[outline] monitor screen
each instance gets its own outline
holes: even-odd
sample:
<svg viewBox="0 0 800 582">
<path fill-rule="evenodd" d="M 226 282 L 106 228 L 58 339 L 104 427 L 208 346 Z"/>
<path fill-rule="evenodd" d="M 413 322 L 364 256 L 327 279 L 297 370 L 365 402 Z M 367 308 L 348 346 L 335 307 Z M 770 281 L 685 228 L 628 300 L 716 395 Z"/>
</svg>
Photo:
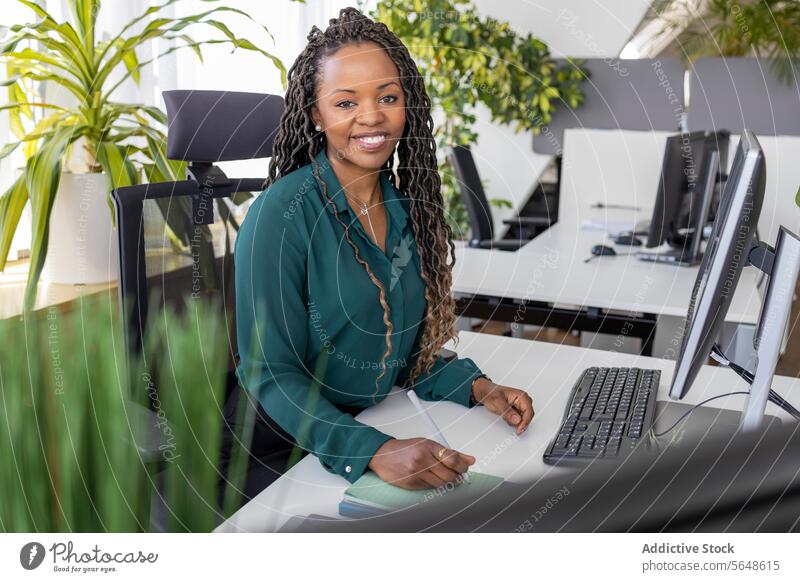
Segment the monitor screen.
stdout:
<svg viewBox="0 0 800 582">
<path fill-rule="evenodd" d="M 758 141 L 752 132 L 747 131 L 742 135 L 721 200 L 714 226 L 703 257 L 691 296 L 680 354 L 677 360 L 670 393 L 671 398 L 681 399 L 686 394 L 700 369 L 706 362 L 714 343 L 717 339 L 742 272 L 748 261 L 749 251 L 756 242 L 755 234 L 764 196 L 766 171 L 763 154 Z"/>
</svg>

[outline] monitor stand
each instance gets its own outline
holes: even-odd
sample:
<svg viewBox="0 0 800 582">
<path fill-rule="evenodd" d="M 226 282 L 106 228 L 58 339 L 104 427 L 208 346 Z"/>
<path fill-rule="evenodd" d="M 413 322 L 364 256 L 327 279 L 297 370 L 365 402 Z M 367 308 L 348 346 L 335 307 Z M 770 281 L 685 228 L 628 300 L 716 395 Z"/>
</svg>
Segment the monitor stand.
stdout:
<svg viewBox="0 0 800 582">
<path fill-rule="evenodd" d="M 765 414 L 778 357 L 789 320 L 793 297 L 800 272 L 800 239 L 784 227 L 780 227 L 775 248 L 755 240 L 747 255 L 747 262 L 769 276 L 769 283 L 765 293 L 754 341 L 756 367 L 748 393 L 743 396 L 744 404 L 741 412 L 702 406 L 695 409 L 672 430 L 661 437 L 650 438 L 649 443 L 659 449 L 676 446 L 695 446 L 706 438 L 729 438 L 738 433 L 759 433 L 780 425 L 780 419 Z M 684 403 L 659 401 L 656 405 L 656 415 L 651 435 L 659 434 L 667 430 L 692 406 Z"/>
<path fill-rule="evenodd" d="M 724 441 L 742 433 L 742 411 L 717 408 L 709 406 L 695 406 L 684 403 L 665 401 L 657 401 L 650 444 L 661 450 L 680 448 L 690 452 L 695 448 L 701 447 L 704 440 Z M 781 423 L 779 418 L 769 415 L 764 415 L 761 429 L 765 431 L 780 427 Z M 672 430 L 659 437 L 654 436 L 670 429 L 677 421 L 678 423 Z M 686 414 L 690 409 L 694 409 L 691 413 Z M 684 414 L 686 416 L 678 422 Z"/>
</svg>

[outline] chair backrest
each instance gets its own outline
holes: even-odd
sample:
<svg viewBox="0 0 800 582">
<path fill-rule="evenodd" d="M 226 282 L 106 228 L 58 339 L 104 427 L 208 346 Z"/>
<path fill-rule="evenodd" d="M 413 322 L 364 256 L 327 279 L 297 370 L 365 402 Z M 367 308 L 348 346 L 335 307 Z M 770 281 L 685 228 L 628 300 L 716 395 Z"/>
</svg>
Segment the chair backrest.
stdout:
<svg viewBox="0 0 800 582">
<path fill-rule="evenodd" d="M 232 249 L 238 227 L 239 203 L 251 193 L 262 191 L 265 178 L 228 178 L 213 163 L 218 161 L 267 157 L 271 155 L 274 137 L 283 108 L 283 98 L 279 96 L 210 91 L 173 91 L 164 94 L 168 112 L 168 158 L 187 162 L 188 179 L 174 182 L 153 183 L 115 189 L 112 193 L 117 218 L 120 259 L 119 295 L 124 317 L 128 351 L 137 352 L 141 349 L 149 306 L 169 304 L 180 310 L 193 300 L 214 298 L 224 310 L 228 331 L 232 370 L 237 352 L 235 328 L 235 297 Z M 214 178 L 211 183 L 203 176 Z"/>
<path fill-rule="evenodd" d="M 479 174 L 470 149 L 464 146 L 456 146 L 451 149 L 450 156 L 451 162 L 454 168 L 462 199 L 467 210 L 469 216 L 472 233 L 470 239 L 475 240 L 494 240 L 493 220 L 490 207 L 481 182 Z"/>
<path fill-rule="evenodd" d="M 169 123 L 168 132 L 167 157 L 174 160 L 211 163 L 271 157 L 275 135 L 284 107 L 283 99 L 275 95 L 237 92 L 175 90 L 163 92 Z"/>
</svg>

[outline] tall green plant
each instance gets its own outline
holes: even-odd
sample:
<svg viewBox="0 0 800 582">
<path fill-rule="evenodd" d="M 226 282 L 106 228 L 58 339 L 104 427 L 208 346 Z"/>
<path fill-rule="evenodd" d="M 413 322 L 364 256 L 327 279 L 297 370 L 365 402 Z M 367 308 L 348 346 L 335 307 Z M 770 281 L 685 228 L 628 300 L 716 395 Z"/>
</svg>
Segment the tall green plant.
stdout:
<svg viewBox="0 0 800 582">
<path fill-rule="evenodd" d="M 437 146 L 442 155 L 439 166 L 449 222 L 455 233 L 468 233 L 468 222 L 451 166 L 445 154 L 452 145 L 471 145 L 479 140 L 474 128 L 478 103 L 487 107 L 493 121 L 503 124 L 513 124 L 516 132 L 531 130 L 535 133 L 550 121 L 552 113 L 561 102 L 574 109 L 584 101 L 580 86 L 585 74 L 574 62 L 559 68 L 551 57 L 547 45 L 529 33 L 522 34 L 514 30 L 509 23 L 479 15 L 471 0 L 380 0 L 372 17 L 384 23 L 408 46 L 422 73 L 434 108 L 443 118 L 435 130 Z"/>
<path fill-rule="evenodd" d="M 219 4 L 221 0 L 200 0 L 209 5 L 208 9 L 186 16 L 164 17 L 165 10 L 179 0 L 166 0 L 147 9 L 106 40 L 99 39 L 95 29 L 101 0 L 68 0 L 69 18 L 61 23 L 33 0 L 16 0 L 30 9 L 36 17 L 36 21 L 0 29 L 5 36 L 0 47 L 0 63 L 6 67 L 8 78 L 1 85 L 8 87 L 9 103 L 0 108 L 7 111 L 16 140 L 0 148 L 0 160 L 22 146 L 27 160 L 22 174 L 0 198 L 0 272 L 4 269 L 12 240 L 26 202 L 30 199 L 33 216 L 32 248 L 25 303 L 27 310 L 33 306 L 38 282 L 47 252 L 49 220 L 65 160 L 79 139 L 87 151 L 90 172 L 105 172 L 110 188 L 135 184 L 143 179 L 152 182 L 184 179 L 184 165 L 166 159 L 164 127 L 167 118 L 159 108 L 136 103 L 119 102 L 114 99 L 115 91 L 128 80 L 138 83 L 143 69 L 164 56 L 183 49 L 191 49 L 202 62 L 202 47 L 223 45 L 264 55 L 279 71 L 285 87 L 286 71 L 279 59 L 247 39 L 237 36 L 219 17 L 227 14 L 252 20 L 244 11 Z M 65 106 L 45 102 L 39 98 L 41 83 L 56 84 L 74 97 L 74 106 Z M 143 48 L 158 38 L 169 46 L 151 58 L 140 60 Z M 186 32 L 189 27 L 210 30 L 216 38 L 198 41 Z M 181 224 L 170 224 L 180 232 Z M 188 244 L 187 234 L 183 234 L 183 243 Z"/>
<path fill-rule="evenodd" d="M 28 532 L 151 531 L 157 524 L 151 521 L 151 504 L 157 498 L 167 514 L 166 527 L 169 531 L 210 531 L 221 519 L 216 500 L 227 350 L 222 310 L 202 301 L 192 301 L 181 316 L 168 309 L 153 316 L 147 327 L 146 344 L 161 353 L 157 367 L 124 353 L 120 323 L 115 301 L 87 299 L 79 310 L 64 315 L 53 307 L 40 317 L 0 321 L 0 479 L 0 532 Z M 151 409 L 155 415 L 146 422 L 142 410 Z M 147 457 L 140 446 L 152 447 Z M 152 444 L 155 429 L 158 446 Z"/>
<path fill-rule="evenodd" d="M 800 2 L 781 0 L 710 0 L 698 11 L 695 3 L 681 0 L 677 4 L 677 15 L 666 19 L 665 31 L 682 29 L 677 38 L 682 57 L 688 61 L 705 56 L 759 57 L 771 60 L 772 71 L 777 78 L 788 84 L 797 84 L 796 70 L 800 64 Z M 675 4 L 664 8 L 674 10 Z"/>
</svg>

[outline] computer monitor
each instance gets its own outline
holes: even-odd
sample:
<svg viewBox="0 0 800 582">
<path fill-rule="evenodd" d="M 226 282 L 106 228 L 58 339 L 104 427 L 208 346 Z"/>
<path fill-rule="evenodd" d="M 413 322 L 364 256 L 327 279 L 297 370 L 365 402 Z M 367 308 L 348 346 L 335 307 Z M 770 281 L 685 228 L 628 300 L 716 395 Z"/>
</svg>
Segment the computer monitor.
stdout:
<svg viewBox="0 0 800 582">
<path fill-rule="evenodd" d="M 727 164 L 729 134 L 725 131 L 712 132 L 699 131 L 671 136 L 667 139 L 657 195 L 650 224 L 646 247 L 651 248 L 660 246 L 667 242 L 675 249 L 666 253 L 637 253 L 639 259 L 688 265 L 697 264 L 701 256 L 699 243 L 703 228 L 711 216 L 715 214 L 719 196 L 717 187 L 721 168 Z M 700 236 L 695 236 L 695 232 L 700 232 Z"/>
<path fill-rule="evenodd" d="M 710 179 L 713 187 L 711 194 L 711 203 L 705 218 L 711 223 L 716 214 L 721 194 L 720 181 L 723 175 L 722 170 L 727 165 L 730 136 L 729 131 L 721 130 L 714 132 L 691 132 L 689 141 L 690 157 L 684 156 L 685 167 L 683 171 L 686 178 L 686 188 L 675 223 L 676 228 L 672 235 L 672 244 L 676 246 L 681 245 L 684 237 L 683 233 L 684 229 L 690 229 L 687 234 L 691 237 L 695 222 L 695 217 L 697 213 L 702 211 L 702 200 L 706 181 Z M 717 163 L 713 167 L 708 165 L 709 156 L 715 152 L 718 156 Z"/>
<path fill-rule="evenodd" d="M 741 429 L 752 430 L 760 426 L 789 314 L 792 296 L 800 267 L 800 239 L 782 227 L 774 249 L 758 241 L 756 231 L 765 193 L 766 171 L 764 156 L 756 135 L 746 130 L 741 137 L 728 180 L 721 198 L 718 214 L 693 289 L 687 316 L 685 332 L 670 390 L 671 399 L 682 399 L 687 393 L 701 368 L 706 362 L 718 337 L 743 270 L 747 265 L 754 265 L 770 276 L 762 307 L 754 344 L 757 357 L 757 369 L 741 422 Z"/>
<path fill-rule="evenodd" d="M 648 248 L 658 247 L 665 243 L 674 229 L 674 223 L 678 215 L 686 187 L 686 177 L 684 173 L 685 166 L 682 154 L 682 147 L 689 148 L 691 134 L 679 134 L 667 138 L 665 148 L 660 179 L 646 244 Z"/>
</svg>

